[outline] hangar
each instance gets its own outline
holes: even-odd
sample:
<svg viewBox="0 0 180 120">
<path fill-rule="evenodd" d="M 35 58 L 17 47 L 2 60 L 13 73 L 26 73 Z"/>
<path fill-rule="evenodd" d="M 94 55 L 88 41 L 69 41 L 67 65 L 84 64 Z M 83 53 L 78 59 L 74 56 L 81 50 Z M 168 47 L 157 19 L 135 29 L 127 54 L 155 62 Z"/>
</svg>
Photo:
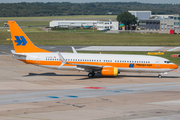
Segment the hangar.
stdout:
<svg viewBox="0 0 180 120">
<path fill-rule="evenodd" d="M 49 26 L 52 27 L 66 27 L 64 28 L 73 27 L 93 27 L 98 29 L 96 30 L 118 30 L 119 26 L 118 23 L 119 25 L 118 21 L 83 21 L 85 20 L 81 21 L 74 21 L 76 20 L 72 21 L 67 21 L 64 20 L 60 21 L 51 21 Z"/>
<path fill-rule="evenodd" d="M 93 27 L 93 23 L 94 25 L 95 28 L 97 24 L 97 21 L 84 21 L 86 20 L 80 21 L 75 21 L 77 20 L 70 21 L 66 20 L 68 21 L 64 20 L 57 20 L 59 21 L 54 20 L 56 21 L 51 21 L 49 26 L 52 27 L 70 27 L 68 26 L 75 27 L 83 27 L 81 26 L 86 27 Z"/>
</svg>

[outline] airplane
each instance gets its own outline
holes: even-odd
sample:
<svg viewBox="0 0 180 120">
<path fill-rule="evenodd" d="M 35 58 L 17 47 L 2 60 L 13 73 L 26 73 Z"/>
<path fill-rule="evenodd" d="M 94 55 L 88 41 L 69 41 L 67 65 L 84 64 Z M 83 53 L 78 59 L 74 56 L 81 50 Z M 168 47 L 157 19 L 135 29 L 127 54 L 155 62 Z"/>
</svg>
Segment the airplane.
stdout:
<svg viewBox="0 0 180 120">
<path fill-rule="evenodd" d="M 160 77 L 161 78 L 163 73 L 165 73 L 169 72 L 178 68 L 177 64 L 172 63 L 167 59 L 161 57 L 144 55 L 137 55 L 115 54 L 98 54 L 78 53 L 74 47 L 72 47 L 73 53 L 67 53 L 53 52 L 42 49 L 35 46 L 28 37 L 21 29 L 15 21 L 8 21 L 14 48 L 15 49 L 10 51 L 12 52 L 14 58 L 19 60 L 27 64 L 32 64 L 38 66 L 55 69 L 76 70 L 80 71 L 79 70 L 88 72 L 88 77 L 91 78 L 97 73 L 99 73 L 103 76 L 117 76 L 122 72 L 136 72 L 143 73 L 141 72 L 155 73 L 159 73 L 158 77 Z"/>
</svg>

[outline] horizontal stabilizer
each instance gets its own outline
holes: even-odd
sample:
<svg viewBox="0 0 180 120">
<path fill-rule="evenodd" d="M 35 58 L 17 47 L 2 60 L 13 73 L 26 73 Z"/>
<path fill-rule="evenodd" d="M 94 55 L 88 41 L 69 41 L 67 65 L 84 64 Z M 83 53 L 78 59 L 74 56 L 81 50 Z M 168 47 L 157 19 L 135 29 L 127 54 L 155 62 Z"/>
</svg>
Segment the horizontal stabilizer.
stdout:
<svg viewBox="0 0 180 120">
<path fill-rule="evenodd" d="M 28 56 L 26 54 L 16 53 L 14 52 L 16 51 L 12 50 L 11 51 L 13 55 L 22 56 Z"/>
</svg>

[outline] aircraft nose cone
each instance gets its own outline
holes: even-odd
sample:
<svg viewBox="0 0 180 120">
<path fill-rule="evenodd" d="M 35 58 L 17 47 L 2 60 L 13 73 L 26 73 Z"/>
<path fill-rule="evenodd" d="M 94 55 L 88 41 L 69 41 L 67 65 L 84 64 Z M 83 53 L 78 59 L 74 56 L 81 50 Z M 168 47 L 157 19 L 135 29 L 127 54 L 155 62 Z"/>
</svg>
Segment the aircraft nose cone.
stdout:
<svg viewBox="0 0 180 120">
<path fill-rule="evenodd" d="M 177 69 L 179 67 L 175 64 L 173 64 L 172 67 L 173 69 Z"/>
</svg>

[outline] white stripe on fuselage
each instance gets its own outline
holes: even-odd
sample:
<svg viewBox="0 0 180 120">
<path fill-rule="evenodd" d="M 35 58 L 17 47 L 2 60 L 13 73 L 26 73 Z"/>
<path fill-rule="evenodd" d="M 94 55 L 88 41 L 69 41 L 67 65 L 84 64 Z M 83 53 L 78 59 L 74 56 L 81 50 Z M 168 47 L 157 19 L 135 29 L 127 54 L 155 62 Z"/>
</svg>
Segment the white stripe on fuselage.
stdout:
<svg viewBox="0 0 180 120">
<path fill-rule="evenodd" d="M 102 63 L 104 59 L 105 60 L 112 60 L 112 62 L 115 62 L 115 60 L 132 61 L 150 61 L 150 63 L 155 64 L 155 61 L 158 60 L 159 62 L 159 64 L 165 64 L 164 61 L 170 61 L 164 58 L 154 56 L 140 55 L 129 55 L 121 54 L 123 55 L 101 54 L 86 54 L 80 53 L 76 54 L 70 53 L 61 53 L 64 58 L 67 59 L 80 59 L 101 60 Z M 21 54 L 26 54 L 27 56 L 27 58 L 25 59 L 32 60 L 47 60 L 48 58 L 51 59 L 59 59 L 59 55 L 58 57 L 57 53 L 23 53 Z"/>
</svg>

